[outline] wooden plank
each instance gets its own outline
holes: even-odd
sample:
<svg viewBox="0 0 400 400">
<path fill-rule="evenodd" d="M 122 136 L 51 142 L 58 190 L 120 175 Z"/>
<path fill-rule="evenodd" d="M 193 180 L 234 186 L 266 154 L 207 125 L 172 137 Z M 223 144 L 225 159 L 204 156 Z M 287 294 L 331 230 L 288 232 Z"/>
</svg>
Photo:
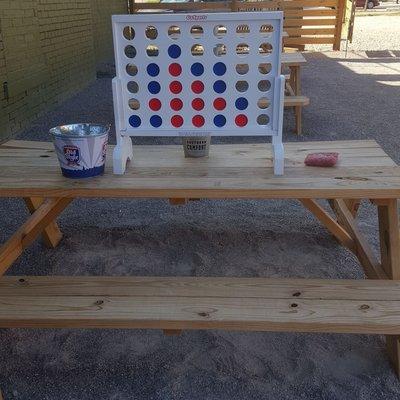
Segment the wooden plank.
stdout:
<svg viewBox="0 0 400 400">
<path fill-rule="evenodd" d="M 215 145 L 210 148 L 210 156 L 206 159 L 185 159 L 181 146 L 134 146 L 135 158 L 124 175 L 116 176 L 112 174 L 112 159 L 108 157 L 105 175 L 91 179 L 83 180 L 66 179 L 61 175 L 55 154 L 49 153 L 52 144 L 42 145 L 43 149 L 26 149 L 27 142 L 20 144 L 20 149 L 15 142 L 0 147 L 0 165 L 2 172 L 0 179 L 0 196 L 35 197 L 146 197 L 171 198 L 368 198 L 377 198 L 400 197 L 400 170 L 385 152 L 373 141 L 360 141 L 285 143 L 285 174 L 281 176 L 274 176 L 272 170 L 272 150 L 269 144 Z M 339 164 L 334 168 L 317 168 L 304 166 L 304 159 L 309 152 L 334 151 L 340 154 Z M 45 158 L 39 157 L 43 154 L 49 156 Z M 109 151 L 114 150 L 111 145 Z"/>
<path fill-rule="evenodd" d="M 302 18 L 304 19 L 285 19 L 284 24 L 284 28 L 286 29 L 290 27 L 309 26 L 335 26 L 336 24 L 336 18 L 310 18 L 306 19 Z"/>
<path fill-rule="evenodd" d="M 340 49 L 341 41 L 342 29 L 344 20 L 345 2 L 346 0 L 338 0 L 337 15 L 337 21 L 335 33 L 335 40 L 333 46 L 333 50 L 335 50 L 339 51 Z"/>
<path fill-rule="evenodd" d="M 337 10 L 333 9 L 324 9 L 318 8 L 320 9 L 285 9 L 284 12 L 285 18 L 289 18 L 308 17 L 336 17 L 337 15 Z"/>
<path fill-rule="evenodd" d="M 183 205 L 187 204 L 188 200 L 189 199 L 183 198 L 170 198 L 169 201 L 170 204 L 173 205 Z"/>
<path fill-rule="evenodd" d="M 400 246 L 399 223 L 399 219 L 397 199 L 390 199 L 385 201 L 386 205 L 381 201 L 378 207 L 379 232 L 382 268 L 383 268 L 391 280 L 400 280 Z M 393 336 L 391 335 L 386 337 L 387 348 L 390 359 L 398 377 L 400 377 L 400 336 Z"/>
<path fill-rule="evenodd" d="M 180 329 L 164 329 L 163 331 L 164 335 L 169 336 L 176 336 L 181 334 L 182 332 L 182 330 Z"/>
<path fill-rule="evenodd" d="M 303 65 L 307 64 L 307 61 L 301 52 L 284 52 L 281 57 L 281 61 L 283 66 L 288 66 L 286 67 L 293 66 Z"/>
<path fill-rule="evenodd" d="M 353 217 L 354 218 L 356 218 L 358 212 L 359 206 L 360 208 L 361 200 L 359 199 L 346 199 L 344 201 L 346 205 Z"/>
<path fill-rule="evenodd" d="M 45 246 L 51 248 L 55 248 L 58 244 L 62 238 L 62 234 L 58 227 L 57 223 L 54 221 L 44 228 L 42 235 Z M 44 198 L 30 197 L 24 199 L 30 213 L 33 214 L 40 206 L 44 202 Z"/>
<path fill-rule="evenodd" d="M 354 241 L 347 231 L 340 226 L 323 208 L 317 201 L 310 199 L 302 199 L 301 202 L 308 210 L 314 214 L 314 215 L 328 230 L 341 244 L 351 250 L 355 250 L 355 245 Z"/>
<path fill-rule="evenodd" d="M 202 297 L 243 298 L 257 298 L 280 299 L 278 298 L 337 300 L 373 301 L 378 300 L 399 301 L 400 281 L 370 280 L 339 280 L 287 278 L 244 278 L 222 277 L 144 277 L 122 276 L 113 277 L 95 276 L 4 276 L 0 279 L 0 295 L 7 297 L 49 297 L 66 296 L 135 297 L 157 296 L 166 297 Z"/>
<path fill-rule="evenodd" d="M 364 236 L 359 229 L 350 211 L 342 199 L 336 199 L 332 201 L 333 209 L 337 215 L 340 223 L 346 229 L 353 239 L 355 246 L 354 253 L 358 258 L 362 266 L 367 277 L 373 279 L 388 279 L 388 276 L 377 259 Z"/>
<path fill-rule="evenodd" d="M 45 200 L 39 207 L 15 233 L 11 238 L 0 247 L 0 276 L 6 272 L 6 271 L 18 257 L 42 232 L 65 208 L 71 201 L 71 199 L 65 198 L 55 198 Z"/>
<path fill-rule="evenodd" d="M 380 238 L 381 258 L 382 266 L 389 278 L 395 280 L 400 280 L 400 248 L 399 225 L 399 220 L 397 199 L 388 199 L 385 206 L 381 203 L 378 207 L 379 228 Z"/>
<path fill-rule="evenodd" d="M 336 28 L 332 28 L 320 27 L 321 28 L 313 27 L 311 28 L 309 27 L 305 28 L 286 28 L 287 31 L 290 36 L 317 36 L 330 35 L 334 35 Z"/>
<path fill-rule="evenodd" d="M 400 288 L 397 282 L 378 282 L 379 292 L 373 281 L 316 280 L 317 292 L 323 294 L 314 296 L 309 291 L 306 299 L 304 295 L 313 284 L 313 280 L 280 280 L 257 278 L 162 278 L 149 278 L 101 277 L 101 287 L 90 286 L 90 282 L 99 281 L 94 277 L 75 277 L 75 295 L 68 292 L 71 288 L 68 284 L 71 277 L 52 278 L 59 291 L 52 295 L 38 285 L 33 295 L 29 285 L 20 285 L 17 292 L 9 296 L 2 290 L 0 294 L 0 327 L 80 327 L 103 328 L 198 329 L 220 329 L 276 331 L 395 334 L 400 333 Z M 121 282 L 125 294 L 104 295 L 104 291 L 117 293 L 121 288 L 117 281 Z M 33 279 L 39 282 L 41 277 L 26 277 L 28 283 Z M 11 277 L 3 277 L 0 282 L 10 281 Z M 129 279 L 134 279 L 136 284 L 129 285 Z M 328 291 L 323 292 L 321 287 L 331 287 Z M 391 292 L 394 299 L 386 299 Z M 226 292 L 221 294 L 221 283 Z M 287 292 L 288 287 L 298 290 Z M 259 290 L 264 286 L 271 290 Z M 68 283 L 64 288 L 63 279 Z M 156 287 L 161 290 L 154 294 Z"/>
<path fill-rule="evenodd" d="M 298 0 L 294 1 L 290 0 L 285 0 L 283 3 L 284 10 L 295 8 L 319 7 L 337 7 L 338 5 L 338 0 Z"/>
<path fill-rule="evenodd" d="M 285 39 L 285 45 L 302 44 L 333 44 L 335 40 L 334 37 L 290 37 Z"/>
<path fill-rule="evenodd" d="M 284 102 L 284 106 L 286 107 L 301 106 L 306 106 L 310 104 L 310 100 L 308 97 L 304 96 L 294 96 L 289 95 L 291 96 L 285 96 Z"/>
</svg>

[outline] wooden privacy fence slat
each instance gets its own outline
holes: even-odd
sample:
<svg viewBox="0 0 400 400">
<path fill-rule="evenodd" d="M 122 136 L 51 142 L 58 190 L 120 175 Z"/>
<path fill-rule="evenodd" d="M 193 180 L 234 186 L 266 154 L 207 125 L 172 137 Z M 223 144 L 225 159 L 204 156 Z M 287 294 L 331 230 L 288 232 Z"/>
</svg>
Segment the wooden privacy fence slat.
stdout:
<svg viewBox="0 0 400 400">
<path fill-rule="evenodd" d="M 333 50 L 339 50 L 345 9 L 344 4 L 344 0 L 292 0 L 248 1 L 249 2 L 231 0 L 225 2 L 167 3 L 132 3 L 130 6 L 130 12 L 137 12 L 141 10 L 166 10 L 195 12 L 212 10 L 225 11 L 257 11 L 280 10 L 284 11 L 284 26 L 289 36 L 284 42 L 287 46 L 303 48 L 306 44 L 322 44 L 333 45 Z M 302 28 L 311 26 L 330 26 L 333 28 L 307 29 Z"/>
<path fill-rule="evenodd" d="M 289 35 L 289 37 L 294 36 L 307 36 L 326 35 L 333 35 L 335 32 L 335 28 L 287 28 L 286 30 Z"/>
<path fill-rule="evenodd" d="M 284 27 L 287 28 L 291 27 L 312 26 L 335 26 L 336 22 L 336 19 L 332 18 L 316 19 L 312 18 L 314 19 L 297 19 L 290 20 L 292 19 L 286 19 L 284 22 Z"/>
</svg>

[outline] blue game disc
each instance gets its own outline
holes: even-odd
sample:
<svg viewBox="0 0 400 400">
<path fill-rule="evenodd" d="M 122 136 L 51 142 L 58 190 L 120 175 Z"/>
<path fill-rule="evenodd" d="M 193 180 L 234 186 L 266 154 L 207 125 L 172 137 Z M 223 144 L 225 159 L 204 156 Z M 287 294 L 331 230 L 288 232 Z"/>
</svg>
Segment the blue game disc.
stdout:
<svg viewBox="0 0 400 400">
<path fill-rule="evenodd" d="M 239 97 L 235 102 L 235 107 L 239 110 L 245 110 L 248 106 L 248 100 L 245 98 L 243 97 Z"/>
<path fill-rule="evenodd" d="M 152 94 L 158 94 L 160 92 L 161 88 L 160 84 L 156 81 L 150 81 L 148 85 L 148 91 Z"/>
<path fill-rule="evenodd" d="M 220 114 L 219 114 L 215 116 L 213 121 L 214 121 L 215 126 L 219 127 L 223 127 L 226 123 L 226 119 L 224 115 Z"/>
<path fill-rule="evenodd" d="M 162 122 L 162 118 L 158 115 L 153 115 L 150 119 L 150 123 L 153 127 L 157 128 L 161 126 Z"/>
<path fill-rule="evenodd" d="M 136 128 L 140 126 L 141 125 L 141 121 L 140 117 L 136 115 L 132 115 L 129 119 L 129 122 L 132 127 Z"/>
<path fill-rule="evenodd" d="M 174 44 L 174 45 L 169 46 L 168 51 L 168 53 L 170 57 L 175 59 L 179 57 L 181 54 L 181 49 L 178 45 Z"/>
<path fill-rule="evenodd" d="M 150 76 L 154 77 L 159 75 L 160 69 L 158 65 L 154 63 L 152 63 L 147 66 L 147 72 Z"/>
<path fill-rule="evenodd" d="M 221 80 L 218 80 L 214 82 L 213 88 L 216 93 L 224 93 L 226 89 L 226 84 L 225 82 Z"/>
<path fill-rule="evenodd" d="M 227 69 L 226 65 L 222 62 L 217 62 L 219 63 L 214 64 L 213 69 L 215 75 L 220 76 L 224 75 L 225 74 Z"/>
<path fill-rule="evenodd" d="M 195 76 L 201 76 L 204 72 L 204 67 L 201 63 L 197 62 L 193 64 L 192 63 L 191 69 L 191 73 Z"/>
</svg>

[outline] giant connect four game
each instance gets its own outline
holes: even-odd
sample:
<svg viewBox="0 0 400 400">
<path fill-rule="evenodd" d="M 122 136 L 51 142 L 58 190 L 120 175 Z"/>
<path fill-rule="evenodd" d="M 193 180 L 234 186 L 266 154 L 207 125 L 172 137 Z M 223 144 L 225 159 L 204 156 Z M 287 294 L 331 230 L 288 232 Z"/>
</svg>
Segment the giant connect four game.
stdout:
<svg viewBox="0 0 400 400">
<path fill-rule="evenodd" d="M 116 64 L 116 77 L 113 81 L 114 110 L 117 134 L 117 145 L 114 152 L 114 173 L 124 173 L 127 159 L 132 159 L 132 146 L 130 136 L 252 136 L 256 135 L 273 136 L 275 174 L 283 174 L 283 158 L 282 131 L 284 78 L 281 74 L 282 28 L 282 12 L 238 12 L 234 13 L 204 13 L 188 14 L 178 13 L 119 15 L 113 16 L 113 33 Z"/>
</svg>

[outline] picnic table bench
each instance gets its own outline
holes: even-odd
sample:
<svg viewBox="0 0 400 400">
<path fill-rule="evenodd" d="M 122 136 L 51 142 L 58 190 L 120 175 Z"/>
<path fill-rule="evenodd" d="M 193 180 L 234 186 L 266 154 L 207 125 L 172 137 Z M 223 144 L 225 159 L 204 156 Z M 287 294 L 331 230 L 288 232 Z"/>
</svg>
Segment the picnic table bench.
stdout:
<svg viewBox="0 0 400 400">
<path fill-rule="evenodd" d="M 52 143 L 26 141 L 10 141 L 0 146 L 0 196 L 24 199 L 32 215 L 0 249 L 0 328 L 34 327 L 139 328 L 163 329 L 166 334 L 177 333 L 183 329 L 230 329 L 248 331 L 282 331 L 386 334 L 389 353 L 398 374 L 400 347 L 400 255 L 397 199 L 400 195 L 400 169 L 374 140 L 328 142 L 286 143 L 285 175 L 273 175 L 271 146 L 267 144 L 214 145 L 211 149 L 210 158 L 185 160 L 181 146 L 135 146 L 135 158 L 124 175 L 114 176 L 109 161 L 105 175 L 90 179 L 73 180 L 62 177 Z M 4 275 L 27 246 L 42 234 L 46 246 L 56 247 L 62 236 L 55 219 L 74 199 L 82 197 L 111 197 L 186 199 L 195 198 L 232 199 L 298 199 L 327 229 L 337 241 L 355 254 L 369 279 L 363 280 L 236 278 L 162 277 L 12 276 Z M 358 205 L 362 199 L 370 201 L 378 208 L 381 260 L 377 259 L 359 228 L 356 217 Z M 316 151 L 336 151 L 340 153 L 340 163 L 334 168 L 305 167 L 304 161 L 305 154 Z M 329 213 L 317 199 L 327 199 L 334 213 Z"/>
</svg>

